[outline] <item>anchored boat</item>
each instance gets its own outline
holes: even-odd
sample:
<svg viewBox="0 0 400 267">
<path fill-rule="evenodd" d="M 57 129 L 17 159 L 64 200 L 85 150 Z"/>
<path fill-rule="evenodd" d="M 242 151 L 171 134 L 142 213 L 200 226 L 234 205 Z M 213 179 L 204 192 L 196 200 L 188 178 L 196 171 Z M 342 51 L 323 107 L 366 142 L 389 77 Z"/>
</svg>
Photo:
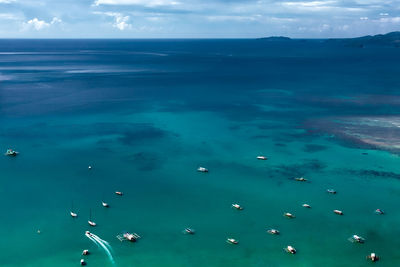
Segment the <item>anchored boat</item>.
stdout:
<svg viewBox="0 0 400 267">
<path fill-rule="evenodd" d="M 232 204 L 232 208 L 234 208 L 238 210 L 243 210 L 244 208 L 238 204 L 237 203 L 233 203 L 235 204 Z"/>
<path fill-rule="evenodd" d="M 204 167 L 200 167 L 196 170 L 199 172 L 203 172 L 206 173 L 210 171 L 206 168 Z"/>
<path fill-rule="evenodd" d="M 340 210 L 333 210 L 334 213 L 338 215 L 343 215 L 343 212 Z"/>
<path fill-rule="evenodd" d="M 235 244 L 235 245 L 239 243 L 239 241 L 233 238 L 227 238 L 226 242 L 227 240 L 227 243 L 231 244 Z"/>
<path fill-rule="evenodd" d="M 7 156 L 16 156 L 20 153 L 11 149 L 7 149 L 6 153 L 4 154 Z"/>
<path fill-rule="evenodd" d="M 291 254 L 296 254 L 296 252 L 297 252 L 295 248 L 289 245 L 290 246 L 288 246 L 285 248 L 284 249 L 285 251 Z"/>
<path fill-rule="evenodd" d="M 293 214 L 289 213 L 284 213 L 283 215 L 288 218 L 295 218 L 295 216 Z"/>
<path fill-rule="evenodd" d="M 141 238 L 138 234 L 134 233 L 125 232 L 125 233 L 118 235 L 117 236 L 117 240 L 118 238 L 121 242 L 124 241 L 136 242 L 137 240 L 137 239 Z"/>
<path fill-rule="evenodd" d="M 267 232 L 273 235 L 278 235 L 281 233 L 276 229 L 270 229 L 268 230 L 267 231 Z"/>
<path fill-rule="evenodd" d="M 257 159 L 260 160 L 266 160 L 269 159 L 265 156 L 257 156 Z"/>
</svg>

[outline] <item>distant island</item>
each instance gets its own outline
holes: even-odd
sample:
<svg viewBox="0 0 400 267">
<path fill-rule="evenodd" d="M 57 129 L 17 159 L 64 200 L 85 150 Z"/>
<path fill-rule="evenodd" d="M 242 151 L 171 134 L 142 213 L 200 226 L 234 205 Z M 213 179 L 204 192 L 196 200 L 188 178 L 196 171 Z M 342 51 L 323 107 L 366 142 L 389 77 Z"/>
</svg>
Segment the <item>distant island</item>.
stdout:
<svg viewBox="0 0 400 267">
<path fill-rule="evenodd" d="M 350 47 L 358 47 L 362 48 L 362 47 L 371 45 L 384 46 L 400 47 L 400 30 L 395 32 L 391 32 L 386 34 L 380 34 L 371 36 L 371 35 L 353 38 L 336 38 L 323 39 L 321 40 L 329 44 L 338 44 Z M 271 37 L 266 37 L 257 39 L 260 40 L 270 42 L 289 42 L 304 41 L 308 39 L 293 39 L 288 37 L 278 36 L 273 36 Z"/>
</svg>

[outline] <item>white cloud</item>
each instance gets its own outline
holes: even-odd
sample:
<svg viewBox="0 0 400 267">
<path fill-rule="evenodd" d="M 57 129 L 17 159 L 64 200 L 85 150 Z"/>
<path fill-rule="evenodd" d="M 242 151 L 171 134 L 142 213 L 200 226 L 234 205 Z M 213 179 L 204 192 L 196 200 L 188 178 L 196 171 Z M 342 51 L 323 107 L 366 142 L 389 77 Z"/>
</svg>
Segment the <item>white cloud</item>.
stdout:
<svg viewBox="0 0 400 267">
<path fill-rule="evenodd" d="M 130 24 L 129 25 L 130 16 L 124 16 L 123 14 L 116 12 L 93 12 L 94 14 L 103 15 L 114 18 L 114 23 L 113 21 L 112 26 L 122 31 L 128 29 L 129 29 L 133 26 Z"/>
<path fill-rule="evenodd" d="M 43 20 L 39 20 L 38 18 L 34 18 L 24 23 L 23 24 L 23 29 L 26 30 L 35 29 L 33 30 L 39 31 L 48 28 L 52 25 L 57 24 L 62 22 L 62 20 L 56 17 L 52 17 L 54 18 L 49 22 L 47 22 Z"/>
<path fill-rule="evenodd" d="M 8 4 L 16 1 L 14 0 L 0 0 L 0 3 Z"/>
<path fill-rule="evenodd" d="M 176 1 L 170 0 L 96 0 L 94 3 L 95 6 L 104 5 L 138 5 L 150 7 L 159 6 L 172 6 L 179 5 L 180 3 Z"/>
<path fill-rule="evenodd" d="M 13 14 L 9 13 L 0 13 L 0 21 L 1 19 L 4 20 L 18 20 L 19 18 L 19 17 Z"/>
<path fill-rule="evenodd" d="M 387 17 L 383 18 L 379 18 L 381 19 L 378 21 L 382 22 L 387 23 L 385 22 L 394 23 L 400 23 L 400 17 Z"/>
<path fill-rule="evenodd" d="M 360 20 L 368 20 L 370 18 L 366 17 L 360 17 Z"/>
</svg>

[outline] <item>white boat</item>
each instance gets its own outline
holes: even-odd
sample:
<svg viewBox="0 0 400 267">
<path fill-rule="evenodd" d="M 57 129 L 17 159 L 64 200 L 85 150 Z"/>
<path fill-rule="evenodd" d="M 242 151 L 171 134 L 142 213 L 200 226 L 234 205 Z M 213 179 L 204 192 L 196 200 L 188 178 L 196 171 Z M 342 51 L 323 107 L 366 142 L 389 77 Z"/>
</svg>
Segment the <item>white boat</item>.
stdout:
<svg viewBox="0 0 400 267">
<path fill-rule="evenodd" d="M 125 232 L 125 233 L 118 235 L 117 236 L 117 237 L 121 242 L 124 241 L 136 242 L 139 238 L 141 238 L 138 234 L 134 233 Z"/>
<path fill-rule="evenodd" d="M 331 194 L 336 194 L 337 192 L 333 189 L 327 189 L 327 192 Z"/>
<path fill-rule="evenodd" d="M 270 229 L 266 231 L 269 233 L 275 235 L 279 235 L 280 233 L 278 230 L 274 229 Z"/>
<path fill-rule="evenodd" d="M 90 226 L 95 227 L 97 224 L 93 221 L 92 220 L 91 215 L 91 211 L 90 209 L 90 214 L 89 218 L 88 223 Z"/>
<path fill-rule="evenodd" d="M 208 172 L 208 169 L 204 167 L 200 167 L 196 170 L 199 172 L 204 172 L 204 173 Z"/>
<path fill-rule="evenodd" d="M 269 159 L 265 156 L 257 156 L 257 159 L 260 160 L 266 160 Z"/>
<path fill-rule="evenodd" d="M 86 264 L 85 260 L 83 259 L 80 260 L 80 265 L 85 266 Z"/>
<path fill-rule="evenodd" d="M 76 218 L 78 216 L 77 213 L 75 213 L 71 211 L 70 213 L 71 217 Z"/>
<path fill-rule="evenodd" d="M 7 149 L 6 153 L 4 154 L 7 156 L 16 156 L 20 153 L 11 149 Z"/>
<path fill-rule="evenodd" d="M 375 212 L 376 214 L 383 215 L 384 213 L 384 211 L 380 209 L 376 209 Z"/>
<path fill-rule="evenodd" d="M 233 238 L 227 238 L 226 242 L 227 240 L 227 243 L 231 244 L 235 244 L 235 245 L 239 243 L 239 241 Z"/>
<path fill-rule="evenodd" d="M 120 191 L 116 191 L 115 194 L 121 196 L 124 194 Z"/>
<path fill-rule="evenodd" d="M 195 234 L 195 230 L 191 228 L 185 228 L 184 231 L 185 234 L 191 234 L 191 235 Z"/>
<path fill-rule="evenodd" d="M 85 249 L 84 251 L 83 249 L 82 255 L 89 255 L 90 254 L 89 250 Z"/>
<path fill-rule="evenodd" d="M 303 177 L 297 177 L 293 179 L 297 180 L 295 181 L 299 181 L 304 182 L 308 180 Z"/>
<path fill-rule="evenodd" d="M 306 208 L 311 208 L 311 206 L 310 205 L 305 203 L 306 204 L 301 205 Z"/>
<path fill-rule="evenodd" d="M 333 210 L 334 213 L 338 215 L 343 215 L 343 212 L 340 210 Z"/>
<path fill-rule="evenodd" d="M 372 253 L 366 257 L 368 258 L 366 259 L 372 260 L 370 261 L 375 262 L 379 260 L 379 257 L 375 254 L 377 253 Z"/>
<path fill-rule="evenodd" d="M 289 213 L 284 213 L 284 216 L 288 218 L 295 218 L 295 216 L 293 214 Z"/>
<path fill-rule="evenodd" d="M 88 168 L 90 171 L 92 168 L 92 166 L 89 165 Z"/>
<path fill-rule="evenodd" d="M 235 203 L 233 205 L 232 203 L 232 208 L 234 208 L 238 210 L 243 210 L 243 206 L 242 208 L 239 204 Z"/>
<path fill-rule="evenodd" d="M 109 205 L 109 204 L 105 202 L 102 202 L 102 206 L 105 207 L 107 207 L 108 209 Z"/>
<path fill-rule="evenodd" d="M 366 240 L 362 237 L 357 235 L 354 235 L 350 237 L 349 240 L 350 242 L 357 243 L 364 243 L 365 241 Z"/>
<path fill-rule="evenodd" d="M 284 249 L 285 251 L 291 254 L 296 254 L 296 252 L 297 252 L 295 248 L 289 245 L 290 246 L 288 246 L 285 248 Z"/>
</svg>

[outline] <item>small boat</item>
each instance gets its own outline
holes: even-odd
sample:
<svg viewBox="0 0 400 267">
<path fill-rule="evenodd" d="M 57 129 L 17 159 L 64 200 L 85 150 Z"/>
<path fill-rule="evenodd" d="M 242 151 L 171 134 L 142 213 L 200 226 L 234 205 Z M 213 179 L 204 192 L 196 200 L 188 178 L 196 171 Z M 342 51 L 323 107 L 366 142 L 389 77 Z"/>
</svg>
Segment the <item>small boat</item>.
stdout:
<svg viewBox="0 0 400 267">
<path fill-rule="evenodd" d="M 379 260 L 379 257 L 375 254 L 377 253 L 372 253 L 366 257 L 367 259 L 373 261 L 371 262 L 375 262 Z"/>
<path fill-rule="evenodd" d="M 83 259 L 80 260 L 80 265 L 85 266 L 86 264 L 85 260 Z"/>
<path fill-rule="evenodd" d="M 380 209 L 376 209 L 375 212 L 376 214 L 383 215 L 384 213 L 384 211 Z"/>
<path fill-rule="evenodd" d="M 257 159 L 260 160 L 266 160 L 269 159 L 265 156 L 257 156 Z"/>
<path fill-rule="evenodd" d="M 7 149 L 6 153 L 4 154 L 7 156 L 16 156 L 20 153 L 11 149 Z"/>
<path fill-rule="evenodd" d="M 204 172 L 205 173 L 210 171 L 206 168 L 204 167 L 200 167 L 196 170 L 199 172 Z"/>
<path fill-rule="evenodd" d="M 297 177 L 293 179 L 297 180 L 295 181 L 299 181 L 304 182 L 308 180 L 303 177 Z"/>
<path fill-rule="evenodd" d="M 195 234 L 195 230 L 190 228 L 185 228 L 184 231 L 185 234 L 191 234 L 191 235 Z"/>
<path fill-rule="evenodd" d="M 337 209 L 333 210 L 334 213 L 338 215 L 343 215 L 343 212 L 340 210 L 335 210 Z"/>
<path fill-rule="evenodd" d="M 334 194 L 338 193 L 333 189 L 327 189 L 327 193 Z"/>
<path fill-rule="evenodd" d="M 365 239 L 360 236 L 356 235 L 354 235 L 350 237 L 349 240 L 350 242 L 357 243 L 364 243 L 365 241 Z"/>
<path fill-rule="evenodd" d="M 296 252 L 297 252 L 295 248 L 289 245 L 290 246 L 288 246 L 285 248 L 284 249 L 285 251 L 291 254 L 296 254 Z"/>
<path fill-rule="evenodd" d="M 267 233 L 274 235 L 278 235 L 281 233 L 276 229 L 270 229 L 266 231 L 269 232 Z"/>
<path fill-rule="evenodd" d="M 93 221 L 92 220 L 91 215 L 91 211 L 90 209 L 90 214 L 89 218 L 88 223 L 90 226 L 95 227 L 97 224 Z"/>
<path fill-rule="evenodd" d="M 238 210 L 243 210 L 244 208 L 238 204 L 237 203 L 233 203 L 235 204 L 232 204 L 232 208 L 234 208 Z"/>
<path fill-rule="evenodd" d="M 70 213 L 71 217 L 76 218 L 78 216 L 77 213 L 75 213 L 71 211 Z"/>
<path fill-rule="evenodd" d="M 102 206 L 108 208 L 109 206 L 109 204 L 105 202 L 102 201 Z"/>
<path fill-rule="evenodd" d="M 235 245 L 239 243 L 239 241 L 233 238 L 227 238 L 226 242 L 227 240 L 227 243 L 231 244 L 235 244 Z"/>
<path fill-rule="evenodd" d="M 92 168 L 92 166 L 89 165 L 88 168 L 90 171 Z"/>
<path fill-rule="evenodd" d="M 123 195 L 123 193 L 119 191 L 116 191 L 115 194 L 121 196 Z"/>
<path fill-rule="evenodd" d="M 311 208 L 311 206 L 310 205 L 305 203 L 306 204 L 301 205 L 306 208 Z"/>
<path fill-rule="evenodd" d="M 293 214 L 289 213 L 284 213 L 283 215 L 288 218 L 295 218 L 295 216 Z"/>
<path fill-rule="evenodd" d="M 83 249 L 82 255 L 89 255 L 90 254 L 89 250 L 85 249 L 84 251 Z"/>
<path fill-rule="evenodd" d="M 134 233 L 125 232 L 125 233 L 118 235 L 117 236 L 117 237 L 121 242 L 124 241 L 136 242 L 139 238 L 141 238 L 138 234 Z"/>
</svg>

